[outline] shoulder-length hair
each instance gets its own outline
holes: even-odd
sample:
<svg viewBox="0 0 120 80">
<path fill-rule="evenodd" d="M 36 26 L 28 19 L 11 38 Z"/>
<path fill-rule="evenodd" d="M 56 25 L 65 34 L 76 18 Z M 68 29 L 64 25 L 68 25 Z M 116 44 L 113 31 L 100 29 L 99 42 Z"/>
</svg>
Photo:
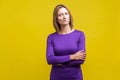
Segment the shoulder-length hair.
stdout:
<svg viewBox="0 0 120 80">
<path fill-rule="evenodd" d="M 53 14 L 53 25 L 56 31 L 56 32 L 60 31 L 61 28 L 59 23 L 57 22 L 58 10 L 61 8 L 66 8 L 70 16 L 70 20 L 69 24 L 71 29 L 73 28 L 73 18 L 70 11 L 65 5 L 61 4 L 57 5 L 54 9 Z"/>
</svg>

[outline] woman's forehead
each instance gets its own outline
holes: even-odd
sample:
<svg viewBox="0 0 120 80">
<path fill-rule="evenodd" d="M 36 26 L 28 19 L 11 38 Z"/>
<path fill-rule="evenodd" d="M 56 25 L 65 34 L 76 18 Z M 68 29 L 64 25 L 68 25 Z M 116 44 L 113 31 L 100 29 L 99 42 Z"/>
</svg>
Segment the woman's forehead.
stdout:
<svg viewBox="0 0 120 80">
<path fill-rule="evenodd" d="M 58 12 L 58 13 L 67 12 L 69 11 L 65 8 L 63 7 L 59 9 Z"/>
</svg>

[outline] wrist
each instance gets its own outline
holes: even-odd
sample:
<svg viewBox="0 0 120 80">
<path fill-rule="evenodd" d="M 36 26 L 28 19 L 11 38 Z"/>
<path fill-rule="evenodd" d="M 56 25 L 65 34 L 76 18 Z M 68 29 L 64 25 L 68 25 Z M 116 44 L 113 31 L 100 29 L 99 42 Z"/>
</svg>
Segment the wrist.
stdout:
<svg viewBox="0 0 120 80">
<path fill-rule="evenodd" d="M 75 60 L 74 55 L 70 55 L 70 60 L 74 60 L 74 58 Z"/>
</svg>

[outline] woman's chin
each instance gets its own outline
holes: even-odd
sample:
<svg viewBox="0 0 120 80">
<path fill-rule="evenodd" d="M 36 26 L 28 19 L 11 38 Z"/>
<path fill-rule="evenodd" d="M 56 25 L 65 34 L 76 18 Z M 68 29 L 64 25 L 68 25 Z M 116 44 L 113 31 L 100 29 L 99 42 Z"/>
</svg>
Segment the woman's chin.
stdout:
<svg viewBox="0 0 120 80">
<path fill-rule="evenodd" d="M 65 26 L 70 24 L 68 23 L 65 23 L 61 24 L 61 26 Z"/>
</svg>

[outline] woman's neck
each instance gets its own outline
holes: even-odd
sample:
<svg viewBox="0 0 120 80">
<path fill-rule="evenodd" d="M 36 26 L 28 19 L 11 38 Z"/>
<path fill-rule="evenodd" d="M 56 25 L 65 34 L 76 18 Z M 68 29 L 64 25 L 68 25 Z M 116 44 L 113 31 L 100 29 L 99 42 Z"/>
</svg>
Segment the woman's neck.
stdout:
<svg viewBox="0 0 120 80">
<path fill-rule="evenodd" d="M 65 34 L 69 33 L 75 29 L 70 29 L 72 28 L 68 25 L 64 26 L 61 26 L 61 30 L 58 32 L 61 34 Z"/>
</svg>

